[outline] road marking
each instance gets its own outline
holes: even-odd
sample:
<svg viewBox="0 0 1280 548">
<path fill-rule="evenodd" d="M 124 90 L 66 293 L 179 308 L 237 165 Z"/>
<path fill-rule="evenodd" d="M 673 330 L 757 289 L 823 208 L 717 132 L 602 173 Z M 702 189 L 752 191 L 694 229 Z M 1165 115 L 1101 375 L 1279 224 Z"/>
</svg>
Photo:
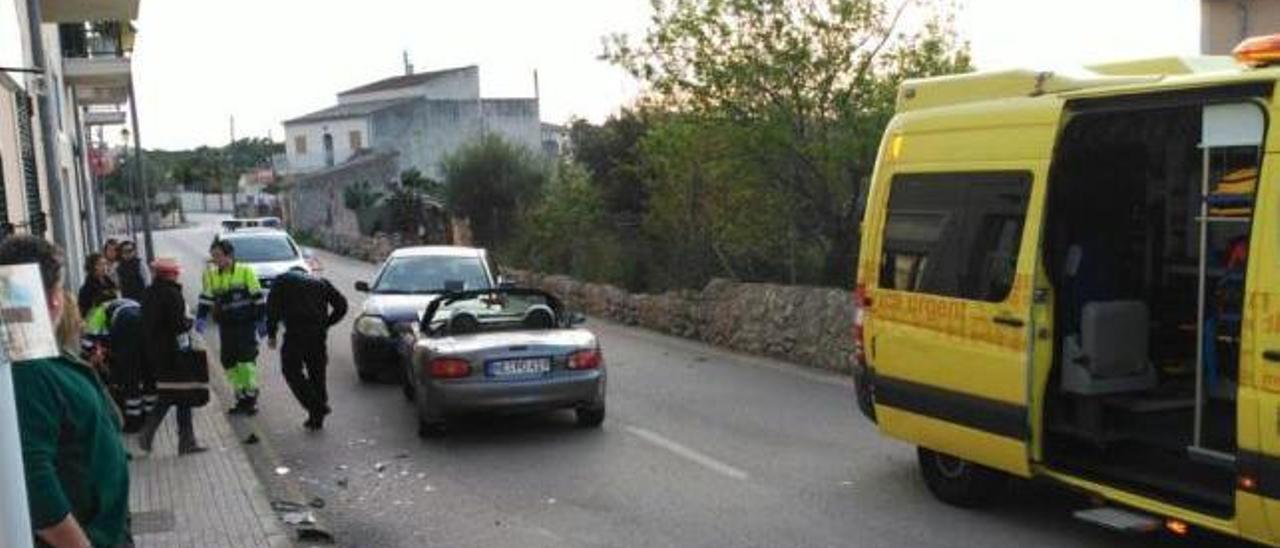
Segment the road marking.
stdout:
<svg viewBox="0 0 1280 548">
<path fill-rule="evenodd" d="M 734 479 L 745 480 L 749 476 L 746 472 L 658 434 L 643 428 L 632 426 L 626 426 L 627 431 L 651 443 L 720 474 Z"/>
</svg>

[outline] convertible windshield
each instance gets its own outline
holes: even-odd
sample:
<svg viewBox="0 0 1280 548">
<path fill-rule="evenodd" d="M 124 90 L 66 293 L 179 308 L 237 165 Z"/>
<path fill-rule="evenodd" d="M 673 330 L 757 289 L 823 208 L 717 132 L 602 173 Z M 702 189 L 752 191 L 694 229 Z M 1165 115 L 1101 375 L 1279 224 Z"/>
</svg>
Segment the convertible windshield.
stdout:
<svg viewBox="0 0 1280 548">
<path fill-rule="evenodd" d="M 434 332 L 456 334 L 507 329 L 547 329 L 554 328 L 561 324 L 562 306 L 557 299 L 541 291 L 529 289 L 506 289 L 489 291 L 472 291 L 446 294 L 429 306 L 424 320 Z"/>
<path fill-rule="evenodd" d="M 477 257 L 437 256 L 396 257 L 389 262 L 373 288 L 373 293 L 433 293 L 480 289 L 487 289 L 491 287 L 488 276 L 482 261 Z"/>
<path fill-rule="evenodd" d="M 298 251 L 285 236 L 260 236 L 235 238 L 231 241 L 235 249 L 236 260 L 248 263 L 290 261 L 298 258 Z"/>
</svg>

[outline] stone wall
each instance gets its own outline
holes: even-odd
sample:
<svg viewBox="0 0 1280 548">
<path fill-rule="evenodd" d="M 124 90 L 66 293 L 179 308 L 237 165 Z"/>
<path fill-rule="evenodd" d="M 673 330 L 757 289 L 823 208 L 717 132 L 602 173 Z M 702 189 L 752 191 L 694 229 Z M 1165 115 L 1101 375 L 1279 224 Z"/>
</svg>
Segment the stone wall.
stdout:
<svg viewBox="0 0 1280 548">
<path fill-rule="evenodd" d="M 320 235 L 313 235 L 308 244 L 325 249 L 338 254 L 377 264 L 381 264 L 391 252 L 400 247 L 406 245 L 398 235 L 389 235 L 380 233 L 372 237 L 366 236 L 336 233 L 331 232 Z"/>
<path fill-rule="evenodd" d="M 369 152 L 363 156 L 354 158 L 347 163 L 333 168 L 298 176 L 287 182 L 280 199 L 285 221 L 291 230 L 308 233 L 318 237 L 331 235 L 356 237 L 360 235 L 359 218 L 345 203 L 345 192 L 348 186 L 367 182 L 376 192 L 387 193 L 390 184 L 398 180 L 399 174 L 395 152 L 380 152 Z"/>
<path fill-rule="evenodd" d="M 404 238 L 401 234 L 378 233 L 372 236 L 367 236 L 330 232 L 307 233 L 309 239 L 304 244 L 328 250 L 337 254 L 377 264 L 381 264 L 394 250 L 403 247 L 429 244 Z M 452 238 L 451 243 L 443 244 L 433 242 L 429 245 L 452 245 L 467 246 L 471 245 L 469 224 L 465 219 L 450 219 L 450 233 L 447 237 Z"/>
<path fill-rule="evenodd" d="M 614 286 L 581 282 L 565 276 L 547 275 L 509 269 L 504 272 L 520 284 L 541 288 L 559 296 L 572 308 L 591 315 L 703 342 L 737 351 L 771 357 L 803 365 L 842 372 L 850 371 L 853 350 L 851 336 L 854 308 L 852 297 L 847 290 L 714 280 L 700 291 L 679 291 L 660 294 L 631 294 Z"/>
</svg>

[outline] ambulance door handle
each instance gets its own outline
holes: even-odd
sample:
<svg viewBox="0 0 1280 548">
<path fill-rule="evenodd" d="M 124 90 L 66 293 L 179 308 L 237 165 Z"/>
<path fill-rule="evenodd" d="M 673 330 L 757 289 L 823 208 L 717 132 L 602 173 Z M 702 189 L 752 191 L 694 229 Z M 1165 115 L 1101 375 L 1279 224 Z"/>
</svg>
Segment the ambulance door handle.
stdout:
<svg viewBox="0 0 1280 548">
<path fill-rule="evenodd" d="M 1025 326 L 1025 322 L 1019 318 L 1008 316 L 997 316 L 992 319 L 993 322 L 1001 325 L 1018 328 L 1021 328 Z"/>
<path fill-rule="evenodd" d="M 1274 350 L 1267 350 L 1263 352 L 1263 357 L 1266 361 L 1275 362 L 1280 362 L 1280 351 Z"/>
</svg>

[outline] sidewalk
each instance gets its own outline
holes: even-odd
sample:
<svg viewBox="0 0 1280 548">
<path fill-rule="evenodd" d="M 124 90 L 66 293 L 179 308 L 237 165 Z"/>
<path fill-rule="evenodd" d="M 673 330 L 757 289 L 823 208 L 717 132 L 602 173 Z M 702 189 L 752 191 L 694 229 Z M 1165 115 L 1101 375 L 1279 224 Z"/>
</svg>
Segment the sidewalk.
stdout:
<svg viewBox="0 0 1280 548">
<path fill-rule="evenodd" d="M 137 548 L 166 547 L 256 547 L 285 548 L 294 545 L 270 506 L 265 489 L 255 474 L 246 454 L 227 422 L 216 390 L 211 390 L 211 403 L 194 411 L 194 423 L 197 439 L 209 452 L 178 458 L 175 412 L 169 413 L 157 436 L 150 456 L 134 460 L 130 462 L 131 482 L 130 504 L 133 517 L 132 526 Z"/>
</svg>

